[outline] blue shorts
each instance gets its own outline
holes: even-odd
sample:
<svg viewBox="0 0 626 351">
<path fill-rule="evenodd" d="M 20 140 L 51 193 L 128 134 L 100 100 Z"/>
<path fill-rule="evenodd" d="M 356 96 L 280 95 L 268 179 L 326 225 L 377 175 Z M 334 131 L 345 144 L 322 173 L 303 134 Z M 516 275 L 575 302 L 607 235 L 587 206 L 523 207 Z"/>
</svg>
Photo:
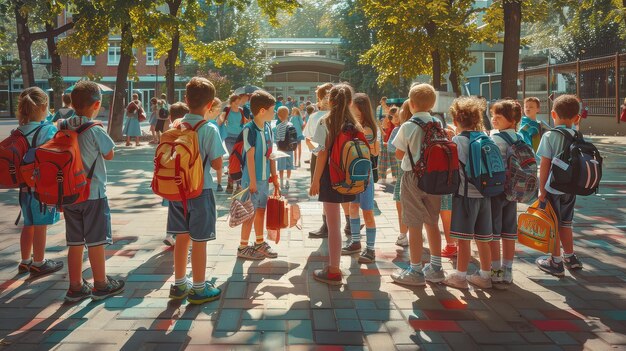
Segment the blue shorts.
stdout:
<svg viewBox="0 0 626 351">
<path fill-rule="evenodd" d="M 66 226 L 66 240 L 68 246 L 80 246 L 84 245 L 91 247 L 112 243 L 110 211 L 107 198 L 91 200 L 72 205 L 67 205 L 63 207 L 64 215 Z"/>
<path fill-rule="evenodd" d="M 254 206 L 255 210 L 260 208 L 265 209 L 267 204 L 269 191 L 269 183 L 265 180 L 257 180 L 257 192 L 253 193 L 249 192 L 250 198 Z M 249 183 L 242 183 L 242 188 L 246 188 L 249 187 Z"/>
<path fill-rule="evenodd" d="M 172 235 L 188 233 L 193 241 L 208 241 L 216 239 L 216 204 L 212 189 L 204 189 L 199 197 L 187 200 L 187 214 L 185 217 L 184 208 L 182 202 L 174 201 L 169 201 L 167 224 L 167 233 Z"/>
<path fill-rule="evenodd" d="M 19 198 L 24 226 L 29 226 L 52 225 L 58 222 L 60 218 L 60 216 L 55 207 L 41 206 L 41 203 L 34 197 L 32 193 L 24 192 L 20 191 Z"/>
<path fill-rule="evenodd" d="M 370 177 L 368 185 L 363 193 L 357 194 L 355 198 L 351 203 L 359 203 L 360 209 L 365 210 L 374 210 L 374 183 Z"/>
<path fill-rule="evenodd" d="M 293 164 L 293 151 L 288 151 L 284 153 L 288 153 L 289 157 L 284 157 L 277 159 L 276 164 L 277 170 L 279 171 L 290 170 L 294 170 L 295 168 Z"/>
<path fill-rule="evenodd" d="M 573 224 L 574 210 L 576 199 L 576 195 L 572 194 L 568 194 L 556 195 L 548 192 L 546 196 L 546 200 L 549 201 L 558 219 L 559 223 L 559 227 L 572 228 Z"/>
<path fill-rule="evenodd" d="M 451 237 L 460 240 L 473 240 L 484 242 L 489 242 L 493 239 L 492 226 L 491 203 L 491 198 L 466 198 L 457 195 L 453 197 L 452 206 Z"/>
</svg>

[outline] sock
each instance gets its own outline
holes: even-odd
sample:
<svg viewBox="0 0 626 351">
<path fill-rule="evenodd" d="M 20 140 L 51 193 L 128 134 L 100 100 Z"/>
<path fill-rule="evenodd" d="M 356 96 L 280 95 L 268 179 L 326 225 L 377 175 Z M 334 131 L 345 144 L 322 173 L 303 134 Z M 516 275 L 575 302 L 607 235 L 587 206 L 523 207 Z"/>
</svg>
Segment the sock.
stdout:
<svg viewBox="0 0 626 351">
<path fill-rule="evenodd" d="M 513 260 L 509 260 L 503 259 L 502 262 L 503 267 L 508 268 L 512 268 Z"/>
<path fill-rule="evenodd" d="M 373 228 L 366 228 L 366 243 L 367 249 L 374 250 L 376 235 L 376 229 L 375 227 Z"/>
<path fill-rule="evenodd" d="M 239 249 L 242 249 L 248 246 L 248 242 L 246 241 L 240 241 Z"/>
<path fill-rule="evenodd" d="M 430 255 L 430 264 L 434 271 L 437 272 L 441 270 L 442 268 L 441 257 L 439 256 Z"/>
<path fill-rule="evenodd" d="M 484 279 L 490 279 L 491 277 L 491 272 L 489 271 L 480 270 L 479 273 L 480 277 Z"/>
<path fill-rule="evenodd" d="M 204 290 L 205 286 L 205 282 L 204 281 L 202 282 L 194 282 L 192 287 L 195 291 L 200 292 Z"/>
<path fill-rule="evenodd" d="M 21 263 L 24 264 L 28 265 L 32 263 L 32 259 L 27 259 L 25 260 L 21 260 Z"/>
<path fill-rule="evenodd" d="M 421 272 L 423 267 L 421 263 L 415 264 L 411 263 L 410 265 L 410 269 L 417 272 Z"/>
<path fill-rule="evenodd" d="M 34 261 L 33 260 L 32 265 L 36 267 L 41 267 L 44 263 L 44 261 L 36 262 L 38 261 Z"/>
<path fill-rule="evenodd" d="M 462 272 L 457 270 L 456 273 L 459 278 L 465 279 L 467 275 L 467 272 Z"/>
<path fill-rule="evenodd" d="M 184 277 L 180 279 L 175 279 L 175 286 L 182 286 L 186 285 L 187 281 L 187 277 Z"/>
<path fill-rule="evenodd" d="M 491 268 L 493 270 L 500 270 L 502 266 L 502 264 L 500 260 L 496 260 L 498 261 L 492 261 Z"/>
<path fill-rule="evenodd" d="M 563 258 L 566 259 L 567 259 L 571 258 L 574 254 L 572 251 L 572 253 L 568 253 L 570 254 L 564 252 L 563 254 Z"/>
<path fill-rule="evenodd" d="M 264 232 L 262 230 L 261 233 L 256 233 L 255 231 L 255 238 L 256 236 L 255 244 L 258 245 L 263 243 L 264 241 L 264 235 L 263 237 Z"/>
<path fill-rule="evenodd" d="M 563 257 L 558 256 L 560 257 L 552 256 L 552 259 L 554 263 L 561 263 L 563 259 L 561 258 Z"/>
<path fill-rule="evenodd" d="M 286 182 L 286 186 L 289 187 L 290 185 L 289 179 L 287 179 Z"/>
<path fill-rule="evenodd" d="M 351 232 L 352 242 L 360 242 L 360 218 L 350 219 L 349 220 Z"/>
</svg>

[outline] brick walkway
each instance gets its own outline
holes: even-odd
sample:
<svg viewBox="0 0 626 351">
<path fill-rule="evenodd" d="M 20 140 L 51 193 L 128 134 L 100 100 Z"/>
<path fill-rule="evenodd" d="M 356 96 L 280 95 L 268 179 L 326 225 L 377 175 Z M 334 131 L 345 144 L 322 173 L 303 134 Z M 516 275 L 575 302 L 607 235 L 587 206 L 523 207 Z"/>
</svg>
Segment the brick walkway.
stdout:
<svg viewBox="0 0 626 351">
<path fill-rule="evenodd" d="M 377 263 L 368 265 L 357 264 L 356 257 L 341 257 L 347 283 L 341 287 L 330 287 L 312 280 L 311 272 L 327 262 L 326 240 L 308 239 L 306 233 L 320 224 L 321 204 L 308 200 L 308 171 L 304 168 L 295 172 L 288 198 L 300 201 L 304 219 L 304 229 L 284 231 L 277 259 L 252 262 L 237 260 L 235 254 L 239 239 L 239 228 L 230 229 L 225 221 L 229 203 L 224 194 L 218 196 L 218 238 L 208 245 L 208 273 L 223 290 L 223 297 L 218 301 L 198 306 L 170 302 L 167 297 L 172 280 L 172 252 L 162 245 L 167 212 L 150 190 L 153 147 L 120 148 L 114 161 L 108 163 L 110 184 L 109 195 L 112 212 L 114 244 L 107 248 L 107 274 L 127 277 L 127 288 L 123 295 L 97 303 L 85 301 L 77 305 L 65 305 L 62 300 L 68 285 L 66 268 L 56 274 L 31 282 L 15 275 L 19 255 L 19 228 L 13 225 L 17 209 L 14 190 L 0 192 L 0 350 L 52 349 L 59 350 L 154 350 L 196 349 L 225 350 L 417 350 L 582 350 L 626 349 L 626 252 L 625 248 L 626 210 L 626 138 L 595 138 L 607 161 L 600 195 L 578 199 L 575 221 L 576 249 L 586 266 L 582 272 L 559 279 L 544 274 L 536 269 L 533 262 L 537 254 L 519 246 L 514 266 L 515 285 L 507 291 L 471 290 L 465 292 L 434 285 L 423 288 L 410 289 L 391 283 L 390 274 L 407 261 L 407 251 L 394 245 L 397 234 L 397 217 L 389 183 L 377 186 Z M 47 257 L 66 261 L 64 223 L 49 228 Z M 446 259 L 444 269 L 451 270 L 453 263 Z M 86 277 L 92 276 L 86 260 Z M 477 268 L 474 260 L 470 272 Z"/>
</svg>

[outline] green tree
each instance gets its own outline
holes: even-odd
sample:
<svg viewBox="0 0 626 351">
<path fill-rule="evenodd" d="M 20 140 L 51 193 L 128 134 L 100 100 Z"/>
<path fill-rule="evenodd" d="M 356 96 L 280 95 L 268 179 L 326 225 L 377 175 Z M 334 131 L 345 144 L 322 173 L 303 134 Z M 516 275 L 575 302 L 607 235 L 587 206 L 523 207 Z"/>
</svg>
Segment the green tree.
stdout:
<svg viewBox="0 0 626 351">
<path fill-rule="evenodd" d="M 303 38 L 313 38 L 336 37 L 340 34 L 333 17 L 333 7 L 338 2 L 329 0 L 300 0 L 300 7 L 296 8 L 294 12 L 286 11 L 276 17 L 276 25 L 271 25 L 268 20 L 261 21 L 262 31 L 266 37 Z"/>
</svg>

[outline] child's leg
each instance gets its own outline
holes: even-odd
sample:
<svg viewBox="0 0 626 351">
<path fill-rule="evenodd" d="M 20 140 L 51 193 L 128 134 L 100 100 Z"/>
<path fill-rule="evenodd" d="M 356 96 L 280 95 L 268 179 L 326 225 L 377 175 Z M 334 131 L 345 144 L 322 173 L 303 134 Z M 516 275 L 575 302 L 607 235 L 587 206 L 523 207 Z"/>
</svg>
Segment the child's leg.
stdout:
<svg viewBox="0 0 626 351">
<path fill-rule="evenodd" d="M 415 270 L 421 271 L 422 263 L 422 251 L 423 245 L 422 230 L 422 226 L 416 227 L 408 226 L 409 234 L 409 245 L 410 261 L 411 267 Z"/>
<path fill-rule="evenodd" d="M 83 245 L 77 245 L 75 246 L 70 246 L 68 250 L 68 272 L 70 284 L 70 289 L 76 291 L 80 290 L 82 286 L 82 276 L 83 250 Z"/>
<path fill-rule="evenodd" d="M 327 221 L 328 231 L 328 236 L 329 258 L 330 261 L 328 269 L 330 273 L 340 273 L 341 242 L 342 240 L 340 230 L 341 225 L 340 212 L 340 208 L 339 204 L 333 203 L 328 203 L 324 202 L 324 209 Z"/>
<path fill-rule="evenodd" d="M 194 286 L 202 285 L 203 287 L 206 279 L 206 265 L 207 257 L 206 253 L 207 243 L 206 241 L 192 241 L 191 263 L 192 269 L 193 280 Z"/>
<path fill-rule="evenodd" d="M 400 233 L 406 235 L 408 231 L 408 227 L 405 225 L 404 224 L 402 220 L 402 204 L 400 201 L 396 201 L 396 209 L 397 209 L 399 225 L 399 229 Z"/>
<path fill-rule="evenodd" d="M 250 218 L 250 219 L 242 224 L 240 242 L 240 248 L 242 248 L 249 245 L 249 239 L 253 224 L 255 223 L 256 214 L 255 213 L 255 217 Z"/>
<path fill-rule="evenodd" d="M 290 169 L 288 169 L 287 172 L 287 179 L 289 180 L 291 177 L 292 170 Z"/>
<path fill-rule="evenodd" d="M 480 241 L 476 241 L 476 245 L 477 245 L 480 263 L 481 275 L 490 274 L 491 266 L 492 263 L 491 258 L 491 251 L 490 242 Z"/>
<path fill-rule="evenodd" d="M 376 237 L 376 225 L 374 217 L 374 213 L 373 210 L 363 210 L 363 215 L 366 228 L 366 247 L 371 250 L 374 250 Z"/>
<path fill-rule="evenodd" d="M 21 255 L 22 261 L 30 261 L 31 257 L 32 248 L 33 248 L 34 233 L 35 229 L 34 226 L 24 226 L 21 232 L 20 241 Z"/>
<path fill-rule="evenodd" d="M 438 226 L 438 224 L 426 224 L 425 222 L 424 226 L 426 230 L 426 234 L 428 239 L 428 243 L 430 252 L 430 263 L 431 267 L 436 271 L 440 271 L 442 267 L 441 260 L 441 238 Z"/>
<path fill-rule="evenodd" d="M 136 146 L 139 146 L 140 144 L 139 137 L 137 137 L 135 138 L 136 144 Z"/>
<path fill-rule="evenodd" d="M 302 144 L 300 141 L 298 144 L 297 151 L 296 156 L 297 154 L 297 165 L 300 165 L 301 161 L 302 148 Z"/>
<path fill-rule="evenodd" d="M 217 180 L 217 184 L 221 186 L 223 172 L 223 168 L 220 168 L 216 170 Z"/>
<path fill-rule="evenodd" d="M 512 263 L 513 259 L 514 259 L 515 249 L 515 245 L 516 241 L 514 240 L 506 239 L 502 239 L 502 261 L 504 266 L 508 266 L 504 263 L 508 262 Z M 492 255 L 492 261 L 495 261 L 495 259 Z"/>
<path fill-rule="evenodd" d="M 500 238 L 494 238 L 489 244 L 490 249 L 491 265 L 491 269 L 498 270 L 501 268 L 501 255 L 500 253 L 501 249 Z"/>
<path fill-rule="evenodd" d="M 349 216 L 349 222 L 351 234 L 351 243 L 360 243 L 360 224 L 359 207 L 359 203 L 347 203 L 348 210 L 347 212 Z"/>
<path fill-rule="evenodd" d="M 561 243 L 563 247 L 563 254 L 573 254 L 574 250 L 573 243 L 573 231 L 572 227 L 559 226 L 558 231 L 559 229 L 559 236 Z M 555 245 L 555 256 L 560 256 L 561 254 L 559 245 Z"/>
<path fill-rule="evenodd" d="M 453 246 L 456 245 L 456 240 L 450 237 L 452 211 L 450 210 L 440 210 L 440 215 L 443 227 L 445 240 L 447 245 Z"/>
<path fill-rule="evenodd" d="M 42 262 L 44 259 L 46 243 L 47 225 L 40 225 L 34 226 L 33 247 L 33 262 Z"/>
<path fill-rule="evenodd" d="M 279 173 L 280 182 L 281 186 L 282 187 L 284 175 L 284 170 L 280 170 Z"/>
<path fill-rule="evenodd" d="M 186 271 L 188 259 L 189 246 L 190 242 L 190 237 L 188 233 L 182 234 L 176 234 L 176 244 L 174 247 L 174 272 L 175 280 L 180 281 L 186 278 Z M 193 251 L 192 256 L 193 258 Z"/>
<path fill-rule="evenodd" d="M 257 245 L 263 243 L 264 241 L 265 208 L 257 208 L 255 211 L 254 223 L 254 227 L 256 239 L 255 242 Z"/>
<path fill-rule="evenodd" d="M 107 282 L 106 274 L 105 269 L 105 245 L 99 245 L 92 247 L 88 247 L 88 256 L 91 267 L 92 272 L 94 281 L 94 286 L 98 289 L 102 289 L 106 288 Z"/>
<path fill-rule="evenodd" d="M 131 142 L 130 138 L 131 140 L 131 137 L 129 136 L 127 136 L 126 141 L 126 145 L 129 146 L 130 146 Z"/>
<path fill-rule="evenodd" d="M 466 273 L 469 264 L 471 253 L 471 240 L 460 239 L 457 241 L 458 245 L 457 271 L 461 273 Z"/>
</svg>

